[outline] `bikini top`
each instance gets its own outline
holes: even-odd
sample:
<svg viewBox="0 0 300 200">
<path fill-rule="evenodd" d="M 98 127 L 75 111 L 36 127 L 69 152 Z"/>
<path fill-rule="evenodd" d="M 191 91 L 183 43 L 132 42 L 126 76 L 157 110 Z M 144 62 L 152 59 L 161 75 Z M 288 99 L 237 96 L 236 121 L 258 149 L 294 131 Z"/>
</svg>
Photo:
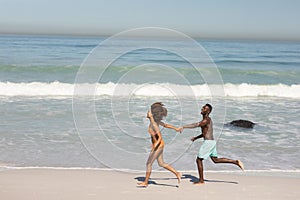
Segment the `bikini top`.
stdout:
<svg viewBox="0 0 300 200">
<path fill-rule="evenodd" d="M 152 129 L 150 125 L 149 124 L 148 131 L 151 136 L 155 136 L 157 133 Z"/>
</svg>

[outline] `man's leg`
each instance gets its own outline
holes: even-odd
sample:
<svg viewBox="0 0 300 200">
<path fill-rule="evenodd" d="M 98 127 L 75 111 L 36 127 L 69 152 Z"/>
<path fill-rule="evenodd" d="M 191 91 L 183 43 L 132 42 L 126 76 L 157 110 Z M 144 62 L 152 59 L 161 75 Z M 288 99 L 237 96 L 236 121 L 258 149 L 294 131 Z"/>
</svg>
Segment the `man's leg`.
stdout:
<svg viewBox="0 0 300 200">
<path fill-rule="evenodd" d="M 243 171 L 244 169 L 243 163 L 239 160 L 234 160 L 226 158 L 211 157 L 212 161 L 215 163 L 227 163 L 234 164 L 241 168 Z"/>
<path fill-rule="evenodd" d="M 199 177 L 199 181 L 198 182 L 194 182 L 194 184 L 204 184 L 204 180 L 203 169 L 203 164 L 202 160 L 204 159 L 197 157 L 196 161 L 198 170 Z"/>
</svg>

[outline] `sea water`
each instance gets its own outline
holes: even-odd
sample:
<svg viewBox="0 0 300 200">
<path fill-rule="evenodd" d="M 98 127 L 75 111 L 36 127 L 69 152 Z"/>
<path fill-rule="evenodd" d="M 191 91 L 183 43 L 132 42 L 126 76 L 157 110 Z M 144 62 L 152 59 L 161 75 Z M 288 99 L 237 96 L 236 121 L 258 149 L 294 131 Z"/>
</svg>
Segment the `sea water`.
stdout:
<svg viewBox="0 0 300 200">
<path fill-rule="evenodd" d="M 210 86 L 201 74 L 209 72 L 205 65 L 197 71 L 185 60 L 173 53 L 162 49 L 138 49 L 130 51 L 115 59 L 99 78 L 98 83 L 77 82 L 78 73 L 92 51 L 107 38 L 99 37 L 69 37 L 47 36 L 1 35 L 0 41 L 0 167 L 6 168 L 43 167 L 84 168 L 105 168 L 138 171 L 143 171 L 151 145 L 147 127 L 149 122 L 145 115 L 150 105 L 156 101 L 163 102 L 168 110 L 168 116 L 163 121 L 178 126 L 201 121 L 200 109 L 206 103 L 212 103 L 214 108 L 211 117 L 214 123 L 215 137 L 219 156 L 242 160 L 247 170 L 267 170 L 299 171 L 300 165 L 299 153 L 300 107 L 300 43 L 292 42 L 200 40 L 196 40 L 208 53 L 217 67 L 223 82 L 224 95 L 213 96 L 214 79 Z M 178 170 L 196 170 L 195 159 L 202 140 L 191 142 L 190 138 L 201 133 L 199 129 L 185 129 L 181 134 L 169 129 L 161 128 L 162 134 L 165 142 L 164 159 Z M 74 100 L 74 89 L 76 85 L 90 85 L 94 91 L 93 96 L 87 96 Z M 257 123 L 252 130 L 223 125 L 237 119 L 249 120 Z M 205 169 L 215 171 L 237 170 L 237 167 L 224 164 L 215 165 L 210 161 L 205 161 Z M 159 45 L 168 45 L 191 51 L 180 42 L 166 39 L 158 39 L 151 41 Z M 116 51 L 136 40 L 143 40 L 147 43 L 147 38 L 128 38 L 112 47 L 112 51 Z M 77 107 L 76 102 L 83 102 L 84 107 Z M 98 67 L 91 70 L 93 74 L 98 74 Z"/>
</svg>

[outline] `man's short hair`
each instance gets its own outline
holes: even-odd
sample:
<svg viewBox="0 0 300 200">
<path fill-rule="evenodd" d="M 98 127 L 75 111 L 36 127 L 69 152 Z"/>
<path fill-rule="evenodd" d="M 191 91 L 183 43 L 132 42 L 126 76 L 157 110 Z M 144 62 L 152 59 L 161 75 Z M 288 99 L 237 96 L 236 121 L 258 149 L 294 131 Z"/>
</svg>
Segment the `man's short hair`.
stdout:
<svg viewBox="0 0 300 200">
<path fill-rule="evenodd" d="M 207 103 L 205 106 L 209 107 L 210 111 L 211 114 L 212 111 L 212 106 L 211 105 Z"/>
</svg>

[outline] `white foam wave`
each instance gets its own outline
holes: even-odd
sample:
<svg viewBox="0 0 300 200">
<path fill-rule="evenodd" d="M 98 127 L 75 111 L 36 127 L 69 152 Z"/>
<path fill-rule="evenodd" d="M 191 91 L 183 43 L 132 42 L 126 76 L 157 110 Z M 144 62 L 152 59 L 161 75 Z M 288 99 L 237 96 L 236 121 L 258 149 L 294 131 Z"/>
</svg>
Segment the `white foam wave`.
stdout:
<svg viewBox="0 0 300 200">
<path fill-rule="evenodd" d="M 261 96 L 272 97 L 279 97 L 300 98 L 300 85 L 286 85 L 282 84 L 266 85 L 258 85 L 242 83 L 243 84 L 236 84 L 212 85 L 208 86 L 207 84 L 195 85 L 180 85 L 167 83 L 145 84 L 117 84 L 109 82 L 111 83 L 91 85 L 93 84 L 80 84 L 79 87 L 83 92 L 85 87 L 87 92 L 92 88 L 96 96 L 100 96 L 104 95 L 111 96 L 132 96 L 132 95 L 145 97 L 158 96 L 172 97 L 175 96 L 184 96 L 188 97 L 191 96 L 206 97 L 217 96 L 240 97 L 257 97 Z M 56 82 L 46 83 L 40 82 L 22 83 L 0 82 L 0 96 L 73 96 L 75 84 Z M 84 93 L 80 95 L 89 95 L 88 93 Z"/>
</svg>

